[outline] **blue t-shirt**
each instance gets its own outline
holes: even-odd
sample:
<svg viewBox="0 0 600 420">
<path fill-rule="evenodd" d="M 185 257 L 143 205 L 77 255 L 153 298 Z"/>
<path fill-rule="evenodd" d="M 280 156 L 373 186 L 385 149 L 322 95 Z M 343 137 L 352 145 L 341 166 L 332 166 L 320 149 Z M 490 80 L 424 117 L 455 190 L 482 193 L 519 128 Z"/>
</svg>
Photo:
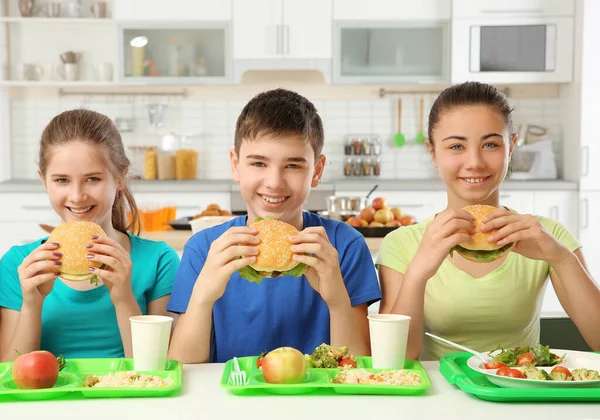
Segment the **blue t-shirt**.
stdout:
<svg viewBox="0 0 600 420">
<path fill-rule="evenodd" d="M 311 287 L 305 277 L 285 276 L 271 279 L 267 277 L 260 285 L 243 279 L 236 271 L 231 278 L 224 294 L 213 306 L 213 326 L 211 342 L 211 362 L 224 362 L 234 357 L 254 355 L 283 346 L 290 346 L 309 354 L 320 344 L 330 342 L 330 319 L 328 306 L 318 293 Z M 382 298 L 372 258 L 363 236 L 354 228 L 338 221 L 322 218 L 312 213 L 303 212 L 304 227 L 323 226 L 333 247 L 337 249 L 342 276 L 353 307 L 365 303 L 370 304 Z M 185 313 L 195 282 L 202 269 L 211 244 L 232 226 L 246 226 L 246 215 L 223 224 L 200 231 L 191 238 L 186 245 L 167 309 L 172 312 Z"/>
<path fill-rule="evenodd" d="M 124 357 L 124 351 L 115 311 L 108 289 L 103 285 L 84 291 L 73 290 L 57 278 L 53 288 L 45 299 L 42 309 L 42 324 L 41 349 L 49 351 L 56 355 L 62 354 L 66 358 L 109 358 Z M 147 314 L 147 306 L 149 302 L 170 294 L 180 258 L 173 249 L 163 242 L 155 242 L 135 236 L 129 235 L 131 245 L 132 277 L 132 290 L 143 314 Z M 26 256 L 41 244 L 41 239 L 33 243 L 13 247 L 0 259 L 0 306 L 14 310 L 20 311 L 22 303 L 22 293 L 18 276 L 18 267 Z"/>
</svg>

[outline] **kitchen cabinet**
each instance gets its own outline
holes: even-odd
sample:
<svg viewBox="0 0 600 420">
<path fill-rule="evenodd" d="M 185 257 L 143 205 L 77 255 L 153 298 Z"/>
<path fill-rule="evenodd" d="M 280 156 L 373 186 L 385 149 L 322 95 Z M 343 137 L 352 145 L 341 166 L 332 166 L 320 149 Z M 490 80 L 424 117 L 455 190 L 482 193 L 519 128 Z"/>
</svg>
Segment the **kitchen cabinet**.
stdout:
<svg viewBox="0 0 600 420">
<path fill-rule="evenodd" d="M 333 75 L 333 83 L 446 83 L 449 79 L 450 56 L 449 41 L 449 21 L 378 21 L 335 21 L 333 39 L 334 44 Z"/>
<path fill-rule="evenodd" d="M 516 17 L 531 15 L 540 16 L 548 16 L 571 15 L 575 14 L 575 2 L 572 0 L 488 0 L 484 1 L 478 0 L 453 0 L 452 7 L 452 12 L 453 16 L 468 17 L 483 17 L 491 15 L 497 16 Z"/>
<path fill-rule="evenodd" d="M 534 212 L 533 214 L 546 217 L 556 221 L 567 227 L 571 233 L 577 237 L 579 232 L 578 217 L 578 207 L 577 192 L 573 191 L 534 191 Z"/>
<path fill-rule="evenodd" d="M 163 0 L 115 0 L 114 17 L 119 20 L 138 21 L 192 20 L 197 21 L 226 21 L 231 19 L 231 0 L 170 0 L 166 2 Z"/>
<path fill-rule="evenodd" d="M 390 20 L 424 20 L 447 19 L 450 17 L 451 7 L 451 0 L 422 0 L 408 4 L 405 2 L 394 0 L 372 0 L 368 1 L 360 0 L 333 0 L 333 20 L 355 20 L 359 21 Z"/>
<path fill-rule="evenodd" d="M 193 22 L 163 21 L 159 23 L 152 22 L 118 23 L 119 66 L 118 73 L 120 82 L 131 84 L 203 84 L 226 83 L 231 80 L 231 31 L 229 22 L 213 22 L 209 21 Z"/>
<path fill-rule="evenodd" d="M 331 26 L 332 14 L 330 1 L 318 0 L 307 0 L 303 1 L 291 0 L 233 0 L 233 16 L 234 38 L 233 55 L 234 59 L 327 59 L 331 59 Z"/>
<path fill-rule="evenodd" d="M 509 208 L 521 214 L 534 214 L 535 212 L 534 195 L 532 191 L 512 191 L 508 192 L 502 191 L 501 190 L 499 200 L 501 205 Z"/>
<path fill-rule="evenodd" d="M 589 271 L 599 285 L 600 283 L 600 243 L 598 239 L 600 236 L 600 219 L 593 210 L 600 208 L 600 191 L 589 192 L 585 191 L 580 191 L 580 202 L 579 207 L 580 211 L 579 218 L 579 237 L 586 260 Z"/>
</svg>

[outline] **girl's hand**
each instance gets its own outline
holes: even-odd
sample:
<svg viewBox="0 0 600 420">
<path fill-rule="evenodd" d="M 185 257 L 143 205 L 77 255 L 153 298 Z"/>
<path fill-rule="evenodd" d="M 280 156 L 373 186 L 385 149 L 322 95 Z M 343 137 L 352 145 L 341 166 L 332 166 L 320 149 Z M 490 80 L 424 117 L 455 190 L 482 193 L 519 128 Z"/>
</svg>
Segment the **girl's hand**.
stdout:
<svg viewBox="0 0 600 420">
<path fill-rule="evenodd" d="M 530 259 L 547 261 L 551 265 L 560 261 L 567 257 L 571 253 L 568 249 L 548 232 L 545 228 L 534 216 L 530 215 L 515 214 L 504 209 L 499 209 L 481 219 L 484 224 L 479 229 L 484 232 L 496 229 L 499 230 L 488 237 L 488 241 L 497 243 L 500 247 L 511 243 L 515 244 L 512 250 Z"/>
<path fill-rule="evenodd" d="M 416 254 L 411 263 L 411 268 L 417 268 L 426 275 L 427 279 L 433 277 L 443 262 L 447 257 L 452 248 L 460 243 L 471 241 L 471 235 L 475 232 L 474 217 L 464 210 L 448 209 L 438 214 L 427 227 Z"/>
<path fill-rule="evenodd" d="M 46 242 L 34 250 L 26 257 L 18 268 L 18 273 L 22 291 L 23 299 L 23 304 L 28 304 L 41 307 L 43 301 L 53 288 L 56 277 L 60 275 L 59 266 L 60 268 L 62 254 L 56 250 L 60 244 L 52 242 Z"/>
<path fill-rule="evenodd" d="M 123 301 L 132 295 L 131 279 L 132 265 L 129 253 L 116 241 L 105 235 L 98 236 L 91 236 L 92 242 L 85 247 L 89 249 L 88 258 L 94 261 L 104 264 L 103 268 L 97 268 L 91 267 L 90 271 L 103 281 L 110 292 L 111 300 L 115 303 Z"/>
<path fill-rule="evenodd" d="M 339 302 L 345 302 L 348 298 L 348 294 L 342 277 L 337 250 L 331 245 L 326 232 L 322 226 L 306 228 L 291 239 L 293 245 L 291 249 L 294 254 L 294 260 L 307 265 L 308 267 L 305 273 L 306 278 L 311 286 L 325 301 L 329 306 L 334 305 Z"/>
</svg>

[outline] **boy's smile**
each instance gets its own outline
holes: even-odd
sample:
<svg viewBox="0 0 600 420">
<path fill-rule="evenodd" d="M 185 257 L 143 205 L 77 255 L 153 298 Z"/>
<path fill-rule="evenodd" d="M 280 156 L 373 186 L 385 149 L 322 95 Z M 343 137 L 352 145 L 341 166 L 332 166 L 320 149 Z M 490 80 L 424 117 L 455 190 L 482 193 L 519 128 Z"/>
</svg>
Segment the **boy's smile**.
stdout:
<svg viewBox="0 0 600 420">
<path fill-rule="evenodd" d="M 316 164 L 313 150 L 310 144 L 297 136 L 258 135 L 255 140 L 244 140 L 240 146 L 239 157 L 232 148 L 230 155 L 234 181 L 239 183 L 242 196 L 247 203 L 248 221 L 252 222 L 256 217 L 263 217 L 271 216 L 291 224 L 301 231 L 303 225 L 302 214 L 302 207 L 312 187 L 316 187 L 322 174 L 325 161 L 325 156 L 320 157 Z"/>
</svg>

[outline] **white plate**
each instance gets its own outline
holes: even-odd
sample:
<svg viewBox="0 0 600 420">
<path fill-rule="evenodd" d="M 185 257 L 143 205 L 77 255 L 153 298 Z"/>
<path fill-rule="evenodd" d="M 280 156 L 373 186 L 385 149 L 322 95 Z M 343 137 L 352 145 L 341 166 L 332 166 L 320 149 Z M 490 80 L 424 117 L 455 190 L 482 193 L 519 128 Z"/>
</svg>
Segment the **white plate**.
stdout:
<svg viewBox="0 0 600 420">
<path fill-rule="evenodd" d="M 600 380 L 588 381 L 551 381 L 524 379 L 501 376 L 496 375 L 497 369 L 485 369 L 482 361 L 477 356 L 473 356 L 468 359 L 467 364 L 470 368 L 485 375 L 489 381 L 496 385 L 501 387 L 522 388 L 541 388 L 584 387 L 600 387 Z M 600 372 L 600 354 L 589 353 L 585 352 L 559 349 L 550 349 L 550 352 L 562 357 L 563 354 L 567 354 L 565 358 L 559 365 L 551 366 L 536 366 L 536 368 L 544 370 L 548 373 L 556 366 L 565 366 L 571 371 L 578 368 L 586 368 Z M 515 369 L 521 369 L 516 366 Z M 487 353 L 482 354 L 487 355 Z"/>
</svg>

